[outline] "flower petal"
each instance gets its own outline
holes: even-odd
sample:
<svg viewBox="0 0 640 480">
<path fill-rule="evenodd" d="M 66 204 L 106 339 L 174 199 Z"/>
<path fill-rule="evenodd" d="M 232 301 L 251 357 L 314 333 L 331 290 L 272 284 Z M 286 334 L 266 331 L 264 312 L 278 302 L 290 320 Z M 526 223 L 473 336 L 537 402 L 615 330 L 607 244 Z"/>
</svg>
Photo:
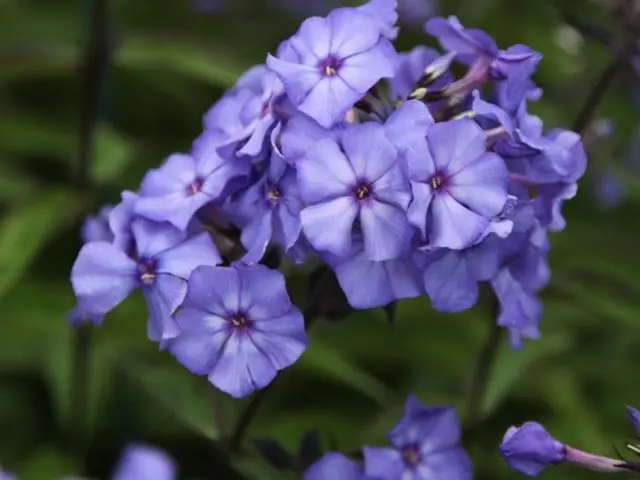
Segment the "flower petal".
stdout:
<svg viewBox="0 0 640 480">
<path fill-rule="evenodd" d="M 340 256 L 348 254 L 351 248 L 352 229 L 354 221 L 358 212 L 358 208 L 352 199 L 347 197 L 340 197 L 324 203 L 308 206 L 301 211 L 301 220 L 304 233 L 311 244 L 318 250 L 330 252 Z"/>
<path fill-rule="evenodd" d="M 386 136 L 382 126 L 372 122 L 362 123 L 349 128 L 343 137 L 342 144 L 347 157 L 352 166 L 356 176 L 360 180 L 364 180 L 370 183 L 374 183 L 397 164 L 398 153 Z"/>
<path fill-rule="evenodd" d="M 149 338 L 154 341 L 163 341 L 177 336 L 181 332 L 172 317 L 173 314 L 183 301 L 187 290 L 187 285 L 185 281 L 175 276 L 165 274 L 161 274 L 156 277 L 154 284 L 150 287 L 145 287 L 143 291 L 149 312 L 148 331 Z"/>
<path fill-rule="evenodd" d="M 380 37 L 380 29 L 376 21 L 370 16 L 350 8 L 339 8 L 332 11 L 327 17 L 327 21 L 331 27 L 332 35 L 331 40 L 330 52 L 335 55 L 341 58 L 345 58 L 372 48 L 378 41 Z"/>
<path fill-rule="evenodd" d="M 71 282 L 79 304 L 83 310 L 93 314 L 102 314 L 108 312 L 124 300 L 139 284 L 137 274 L 137 264 L 115 246 L 105 242 L 91 242 L 82 247 L 73 266 L 71 274 Z"/>
<path fill-rule="evenodd" d="M 267 65 L 269 69 L 276 73 L 284 85 L 288 96 L 294 104 L 298 106 L 303 103 L 308 93 L 320 82 L 322 78 L 319 71 L 316 67 L 285 61 L 268 54 L 267 61 Z"/>
<path fill-rule="evenodd" d="M 263 257 L 272 236 L 273 211 L 267 210 L 256 217 L 242 229 L 241 237 L 241 241 L 247 252 L 242 258 L 243 263 L 254 264 L 259 262 Z"/>
<path fill-rule="evenodd" d="M 181 243 L 187 234 L 166 223 L 159 223 L 140 218 L 133 220 L 131 227 L 137 248 L 137 253 L 140 258 L 153 258 L 158 254 Z"/>
<path fill-rule="evenodd" d="M 175 247 L 160 253 L 157 258 L 158 262 L 157 268 L 158 272 L 167 273 L 186 280 L 197 267 L 204 265 L 209 265 L 214 266 L 220 264 L 222 260 L 209 234 L 203 233 L 190 238 Z"/>
<path fill-rule="evenodd" d="M 364 447 L 362 450 L 364 457 L 365 475 L 373 478 L 396 479 L 402 479 L 405 471 L 404 463 L 401 456 L 400 452 L 392 448 L 374 447 Z"/>
<path fill-rule="evenodd" d="M 268 358 L 271 363 L 277 370 L 281 370 L 295 363 L 300 357 L 306 348 L 307 344 L 307 340 L 304 328 L 304 321 L 300 312 L 296 308 L 282 317 L 277 319 L 259 322 L 250 330 L 249 335 L 252 341 L 259 350 Z"/>
<path fill-rule="evenodd" d="M 348 195 L 356 182 L 356 178 L 351 166 L 337 144 L 332 140 L 324 139 L 317 142 L 310 150 L 306 159 L 297 163 L 299 192 L 304 202 L 312 204 L 328 199 Z"/>
<path fill-rule="evenodd" d="M 183 154 L 173 154 L 167 158 L 164 164 L 159 168 L 149 170 L 142 181 L 140 189 L 140 196 L 145 197 L 150 196 L 155 197 L 183 191 L 185 187 L 192 183 L 196 176 L 195 169 L 195 162 L 191 156 Z"/>
<path fill-rule="evenodd" d="M 447 190 L 457 201 L 473 211 L 486 217 L 492 217 L 499 214 L 507 201 L 508 171 L 503 159 L 494 153 L 487 152 L 450 177 L 447 186 Z"/>
<path fill-rule="evenodd" d="M 187 307 L 202 310 L 224 318 L 239 311 L 240 291 L 240 282 L 237 269 L 229 267 L 222 267 L 200 266 L 193 271 L 188 281 L 188 290 L 183 307 Z"/>
<path fill-rule="evenodd" d="M 256 347 L 245 332 L 236 332 L 229 337 L 223 348 L 218 360 L 208 376 L 210 382 L 221 390 L 236 398 L 242 398 L 256 390 L 265 387 L 275 378 L 277 371 L 268 359 Z"/>
<path fill-rule="evenodd" d="M 489 225 L 490 220 L 475 213 L 469 210 L 448 195 L 439 194 L 432 199 L 431 208 L 432 229 L 430 235 L 430 243 L 436 247 L 444 247 L 454 249 L 463 249 L 473 244 Z"/>
<path fill-rule="evenodd" d="M 364 240 L 366 253 L 372 260 L 379 261 L 395 259 L 407 250 L 413 232 L 405 212 L 399 208 L 382 202 L 373 200 L 362 205 L 360 212 L 360 219 Z"/>
<path fill-rule="evenodd" d="M 229 329 L 222 329 L 213 333 L 195 332 L 183 332 L 171 341 L 169 349 L 174 357 L 192 373 L 198 375 L 208 375 L 214 367 L 222 348 L 230 334 Z M 182 310 L 178 315 L 186 319 L 186 317 L 182 315 Z"/>
<path fill-rule="evenodd" d="M 427 137 L 430 149 L 437 169 L 449 175 L 453 175 L 486 152 L 485 137 L 483 131 L 473 120 L 467 119 L 436 123 L 432 126 Z"/>
<path fill-rule="evenodd" d="M 386 305 L 395 300 L 386 270 L 383 262 L 376 262 L 369 259 L 364 251 L 359 249 L 336 266 L 334 270 L 341 287 L 347 297 L 349 304 L 355 308 L 362 309 L 372 308 Z M 366 278 L 366 282 L 362 280 Z"/>
<path fill-rule="evenodd" d="M 382 78 L 390 78 L 394 76 L 397 66 L 399 62 L 399 58 L 392 45 L 387 39 L 382 38 L 374 48 L 355 54 L 345 60 L 339 71 L 339 76 L 354 90 L 362 96 L 374 85 Z"/>
<path fill-rule="evenodd" d="M 344 80 L 341 75 L 332 76 L 321 78 L 314 87 L 310 90 L 308 95 L 299 106 L 299 110 L 316 120 L 319 124 L 326 128 L 330 128 L 337 123 L 343 120 L 346 113 L 366 92 L 357 91 Z"/>
<path fill-rule="evenodd" d="M 258 264 L 249 267 L 240 265 L 235 267 L 238 273 L 241 290 L 239 305 L 239 311 L 245 312 L 251 321 L 257 321 L 268 320 L 282 316 L 291 309 L 291 302 L 287 293 L 284 277 L 281 272 Z"/>
</svg>

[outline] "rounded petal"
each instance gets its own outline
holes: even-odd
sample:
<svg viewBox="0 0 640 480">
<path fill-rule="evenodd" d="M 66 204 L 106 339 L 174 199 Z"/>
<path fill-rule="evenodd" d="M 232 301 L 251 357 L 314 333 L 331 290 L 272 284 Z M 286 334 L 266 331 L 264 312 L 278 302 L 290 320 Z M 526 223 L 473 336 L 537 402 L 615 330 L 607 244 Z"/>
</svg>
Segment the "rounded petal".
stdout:
<svg viewBox="0 0 640 480">
<path fill-rule="evenodd" d="M 330 252 L 336 255 L 341 256 L 348 254 L 351 248 L 353 224 L 358 212 L 358 207 L 350 197 L 340 197 L 324 203 L 308 206 L 301 211 L 301 221 L 305 235 L 309 241 L 317 250 Z"/>
<path fill-rule="evenodd" d="M 163 451 L 159 449 L 140 444 L 128 447 L 120 460 L 112 477 L 112 480 L 175 480 L 177 477 L 177 467 L 174 461 Z"/>
<path fill-rule="evenodd" d="M 273 219 L 273 214 L 271 210 L 263 212 L 256 212 L 256 217 L 242 229 L 241 237 L 241 241 L 247 252 L 242 258 L 243 263 L 254 264 L 259 262 L 263 257 L 272 236 L 273 231 L 272 227 Z"/>
<path fill-rule="evenodd" d="M 315 60 L 318 61 L 328 56 L 331 51 L 332 35 L 332 23 L 328 18 L 312 17 L 303 21 L 297 33 L 290 40 L 289 44 L 305 61 L 308 56 L 314 57 L 311 61 Z"/>
<path fill-rule="evenodd" d="M 325 200 L 350 194 L 350 190 L 356 185 L 356 178 L 350 163 L 333 140 L 324 139 L 317 142 L 309 152 L 306 159 L 297 163 L 299 192 L 303 201 L 311 204 L 321 202 Z"/>
<path fill-rule="evenodd" d="M 380 177 L 373 185 L 373 191 L 375 198 L 391 205 L 394 205 L 403 210 L 407 210 L 412 198 L 410 184 L 400 167 L 396 164 Z"/>
<path fill-rule="evenodd" d="M 141 216 L 157 222 L 168 222 L 181 230 L 185 230 L 195 214 L 200 208 L 211 200 L 208 196 L 200 192 L 194 195 L 188 195 L 183 191 L 179 191 L 163 196 L 157 196 L 141 197 L 136 201 L 135 208 L 135 212 Z"/>
<path fill-rule="evenodd" d="M 433 191 L 431 187 L 428 183 L 415 182 L 411 182 L 413 197 L 408 209 L 407 214 L 409 220 L 411 224 L 420 230 L 422 237 L 426 239 L 427 231 L 427 215 L 433 196 Z"/>
<path fill-rule="evenodd" d="M 183 154 L 173 154 L 167 158 L 165 162 L 160 168 L 149 170 L 141 183 L 140 192 L 141 197 L 145 197 L 149 196 L 153 197 L 169 195 L 169 194 L 183 191 L 185 187 L 192 183 L 196 176 L 195 169 L 195 162 L 191 156 Z"/>
<path fill-rule="evenodd" d="M 342 146 L 357 178 L 368 182 L 374 183 L 397 164 L 398 153 L 394 147 L 387 138 L 383 127 L 373 122 L 368 122 L 350 127 L 345 133 L 342 140 Z"/>
<path fill-rule="evenodd" d="M 186 280 L 190 277 L 191 273 L 199 266 L 208 265 L 214 266 L 220 264 L 222 260 L 213 241 L 208 233 L 203 233 L 190 238 L 174 247 L 160 253 L 157 257 L 158 264 L 157 267 L 158 272 L 167 273 Z"/>
<path fill-rule="evenodd" d="M 449 175 L 454 175 L 486 152 L 485 137 L 483 130 L 471 119 L 461 119 L 445 122 L 441 122 L 432 126 L 427 137 L 430 149 L 437 169 Z"/>
<path fill-rule="evenodd" d="M 376 46 L 368 50 L 354 55 L 345 59 L 339 71 L 339 75 L 351 89 L 363 96 L 374 85 L 382 78 L 390 78 L 394 76 L 399 62 L 399 58 L 391 43 L 386 39 L 382 38 Z"/>
<path fill-rule="evenodd" d="M 254 323 L 254 328 L 251 329 L 249 335 L 251 340 L 262 354 L 269 359 L 271 363 L 277 370 L 281 370 L 291 365 L 297 361 L 307 347 L 307 339 L 304 327 L 304 320 L 301 313 L 296 309 L 291 309 L 287 314 L 280 318 L 267 320 Z"/>
<path fill-rule="evenodd" d="M 405 466 L 400 453 L 396 450 L 391 448 L 369 447 L 364 447 L 362 450 L 364 457 L 365 475 L 373 478 L 392 479 L 402 479 L 405 470 Z"/>
<path fill-rule="evenodd" d="M 331 40 L 330 53 L 338 56 L 342 58 L 350 57 L 358 53 L 371 49 L 378 41 L 380 37 L 380 29 L 378 24 L 375 19 L 368 15 L 351 8 L 340 8 L 332 11 L 327 17 L 327 21 L 331 27 Z"/>
<path fill-rule="evenodd" d="M 251 321 L 269 320 L 282 316 L 291 309 L 291 302 L 287 293 L 283 274 L 279 271 L 257 264 L 259 265 L 246 266 L 240 265 L 236 267 L 241 288 L 240 292 L 239 311 L 245 312 Z"/>
<path fill-rule="evenodd" d="M 409 223 L 405 212 L 399 208 L 379 201 L 372 201 L 362 205 L 360 212 L 360 219 L 364 240 L 365 250 L 369 258 L 376 261 L 390 260 L 398 257 L 407 250 L 413 233 L 412 227 Z"/>
<path fill-rule="evenodd" d="M 362 480 L 362 475 L 361 468 L 355 463 L 346 458 L 343 454 L 334 452 L 328 452 L 308 468 L 304 473 L 303 480 Z"/>
<path fill-rule="evenodd" d="M 471 462 L 466 452 L 460 447 L 448 449 L 441 451 L 437 451 L 426 454 L 424 460 L 417 469 L 418 478 L 429 480 L 449 479 L 452 480 L 470 480 L 473 478 Z"/>
<path fill-rule="evenodd" d="M 174 357 L 193 374 L 200 375 L 207 375 L 211 372 L 226 341 L 230 334 L 229 330 L 223 329 L 214 333 L 192 332 L 183 332 L 171 341 L 169 349 Z"/>
<path fill-rule="evenodd" d="M 347 112 L 366 92 L 357 91 L 348 84 L 341 75 L 321 78 L 311 90 L 304 100 L 299 106 L 300 111 L 316 120 L 320 125 L 326 128 L 330 128 L 339 122 L 343 120 Z"/>
<path fill-rule="evenodd" d="M 508 171 L 503 159 L 496 154 L 488 152 L 482 155 L 449 178 L 447 190 L 457 201 L 473 211 L 486 217 L 492 217 L 498 215 L 505 205 L 508 195 L 507 189 L 508 185 Z"/>
<path fill-rule="evenodd" d="M 104 242 L 91 242 L 82 247 L 72 268 L 71 281 L 75 294 L 82 309 L 92 314 L 102 314 L 108 312 L 124 300 L 139 284 L 137 276 L 137 264 L 114 245 Z"/>
<path fill-rule="evenodd" d="M 184 306 L 205 311 L 221 317 L 226 317 L 239 311 L 241 285 L 237 269 L 230 267 L 222 267 L 200 266 L 193 271 L 188 281 L 188 288 Z"/>
<path fill-rule="evenodd" d="M 257 390 L 265 387 L 275 378 L 277 371 L 268 358 L 263 355 L 244 332 L 234 332 L 229 338 L 223 347 L 222 351 L 215 365 L 208 375 L 209 381 L 218 388 L 235 398 L 242 398 Z"/>
<path fill-rule="evenodd" d="M 375 262 L 369 259 L 363 249 L 355 252 L 334 268 L 338 280 L 342 289 L 347 297 L 349 304 L 355 308 L 362 309 L 372 308 L 386 305 L 395 300 L 383 262 Z"/>
<path fill-rule="evenodd" d="M 472 308 L 477 301 L 479 292 L 477 282 L 472 273 L 463 251 L 449 250 L 442 252 L 438 251 L 431 255 L 424 270 L 424 285 L 435 309 L 444 312 L 460 312 Z"/>
<path fill-rule="evenodd" d="M 431 202 L 431 209 L 432 229 L 430 233 L 430 242 L 433 246 L 449 248 L 458 250 L 466 248 L 474 243 L 489 225 L 490 220 L 475 213 L 469 210 L 454 199 L 447 195 L 436 195 Z"/>
<path fill-rule="evenodd" d="M 141 218 L 137 218 L 132 223 L 131 228 L 137 249 L 137 253 L 140 258 L 151 258 L 164 251 L 177 245 L 183 241 L 186 235 L 185 233 L 166 223 L 159 223 Z"/>
<path fill-rule="evenodd" d="M 318 141 L 324 138 L 332 138 L 336 135 L 331 131 L 323 127 L 310 117 L 299 112 L 292 116 L 283 129 L 281 137 L 282 152 L 286 160 L 290 162 L 296 161 L 306 153 Z"/>
<path fill-rule="evenodd" d="M 284 85 L 287 94 L 293 103 L 297 106 L 301 105 L 304 101 L 308 93 L 320 82 L 322 78 L 318 69 L 314 66 L 302 65 L 283 60 L 268 54 L 267 61 L 267 65 L 269 69 L 276 73 Z"/>
</svg>

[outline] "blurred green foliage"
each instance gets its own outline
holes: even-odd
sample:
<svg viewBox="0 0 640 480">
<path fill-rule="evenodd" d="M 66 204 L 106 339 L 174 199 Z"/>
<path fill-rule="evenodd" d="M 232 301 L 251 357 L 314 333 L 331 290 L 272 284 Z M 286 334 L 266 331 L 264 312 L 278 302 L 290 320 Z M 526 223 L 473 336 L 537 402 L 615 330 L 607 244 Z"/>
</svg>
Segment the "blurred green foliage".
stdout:
<svg viewBox="0 0 640 480">
<path fill-rule="evenodd" d="M 206 15 L 193 10 L 188 0 L 111 0 L 110 11 L 113 52 L 91 164 L 92 193 L 87 197 L 75 193 L 70 181 L 76 159 L 80 98 L 79 63 L 87 35 L 89 0 L 0 0 L 0 463 L 27 480 L 50 480 L 82 469 L 64 445 L 74 413 L 71 409 L 71 332 L 64 318 L 74 301 L 67 276 L 80 244 L 77 233 L 83 216 L 106 202 L 116 203 L 121 189 L 135 189 L 144 172 L 174 151 L 186 150 L 199 131 L 202 114 L 245 68 L 259 62 L 296 28 L 297 19 L 267 2 L 237 2 L 228 14 Z M 497 455 L 497 446 L 506 427 L 532 418 L 545 424 L 555 436 L 580 448 L 613 455 L 612 445 L 631 435 L 622 405 L 640 403 L 636 377 L 640 361 L 640 257 L 637 253 L 639 185 L 621 161 L 640 117 L 629 94 L 639 78 L 619 78 L 600 111 L 616 123 L 616 136 L 592 150 L 590 172 L 577 198 L 567 206 L 568 229 L 552 237 L 552 284 L 544 293 L 543 340 L 528 343 L 521 352 L 501 350 L 480 409 L 483 421 L 471 446 L 477 479 L 516 479 Z M 467 377 L 490 325 L 490 307 L 482 304 L 461 316 L 434 313 L 425 299 L 400 303 L 393 328 L 381 310 L 358 313 L 341 322 L 319 321 L 312 331 L 310 348 L 297 365 L 283 373 L 248 433 L 252 437 L 274 437 L 293 452 L 307 429 L 318 428 L 325 442 L 346 451 L 381 442 L 399 416 L 405 396 L 413 391 L 424 403 L 461 405 Z M 146 311 L 140 299 L 133 297 L 107 318 L 103 327 L 93 332 L 89 362 L 89 441 L 86 474 L 105 479 L 124 444 L 142 440 L 165 448 L 179 462 L 183 477 L 232 478 L 227 459 L 215 455 L 209 440 L 227 434 L 244 402 L 233 401 L 189 373 L 145 338 Z M 487 29 L 503 45 L 525 43 L 545 54 L 536 78 L 546 95 L 534 107 L 548 126 L 568 125 L 610 54 L 607 48 L 586 38 L 566 36 L 560 13 L 563 9 L 606 24 L 606 16 L 592 1 L 501 0 L 441 1 L 442 12 L 457 14 L 466 25 Z M 604 213 L 590 193 L 590 184 L 605 169 L 624 172 L 629 192 L 622 207 Z M 286 478 L 281 472 L 271 473 L 252 456 L 234 465 L 250 478 Z M 562 467 L 545 472 L 544 479 L 586 480 L 597 476 Z M 408 27 L 399 40 L 401 49 L 426 41 L 418 27 Z"/>
</svg>

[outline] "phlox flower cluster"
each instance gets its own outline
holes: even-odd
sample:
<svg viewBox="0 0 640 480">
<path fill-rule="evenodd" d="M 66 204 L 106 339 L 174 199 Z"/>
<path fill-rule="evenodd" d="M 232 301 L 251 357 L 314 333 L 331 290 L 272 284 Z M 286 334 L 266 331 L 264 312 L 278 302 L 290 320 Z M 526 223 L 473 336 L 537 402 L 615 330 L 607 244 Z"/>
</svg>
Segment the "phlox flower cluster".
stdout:
<svg viewBox="0 0 640 480">
<path fill-rule="evenodd" d="M 273 251 L 290 264 L 323 263 L 332 269 L 352 308 L 364 309 L 384 306 L 400 299 L 427 296 L 438 312 L 461 312 L 477 303 L 480 282 L 491 285 L 501 305 L 497 324 L 509 330 L 512 345 L 518 348 L 523 338 L 537 338 L 542 307 L 536 294 L 548 283 L 548 232 L 564 229 L 561 204 L 574 195 L 587 163 L 579 134 L 563 129 L 544 130 L 541 120 L 526 109 L 543 94 L 531 80 L 542 55 L 521 44 L 502 49 L 485 31 L 463 27 L 456 17 L 430 19 L 425 26 L 426 33 L 440 45 L 441 50 L 419 46 L 408 52 L 397 52 L 392 42 L 398 34 L 396 0 L 373 0 L 359 7 L 334 9 L 325 17 L 310 17 L 261 64 L 251 68 L 203 116 L 203 130 L 188 152 L 170 154 L 160 166 L 147 172 L 137 192 L 123 192 L 121 202 L 88 219 L 83 230 L 84 243 L 70 275 L 78 303 L 69 317 L 74 324 L 103 322 L 103 317 L 137 289 L 148 305 L 148 336 L 195 374 L 207 376 L 212 384 L 237 398 L 269 385 L 279 371 L 298 361 L 307 344 L 303 314 L 289 299 L 283 274 L 260 263 Z M 462 76 L 453 74 L 452 66 L 462 67 Z"/>
</svg>

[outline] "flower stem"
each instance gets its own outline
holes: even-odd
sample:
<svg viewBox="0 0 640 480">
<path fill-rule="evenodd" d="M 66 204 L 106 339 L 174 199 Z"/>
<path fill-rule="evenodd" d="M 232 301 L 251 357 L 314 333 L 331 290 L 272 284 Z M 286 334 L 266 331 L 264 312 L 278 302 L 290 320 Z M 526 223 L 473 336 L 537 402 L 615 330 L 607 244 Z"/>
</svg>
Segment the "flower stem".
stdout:
<svg viewBox="0 0 640 480">
<path fill-rule="evenodd" d="M 229 454 L 236 454 L 240 449 L 249 427 L 256 415 L 268 394 L 273 388 L 279 377 L 276 377 L 276 379 L 270 386 L 255 393 L 249 401 L 244 409 L 240 414 L 227 443 L 226 448 Z M 319 316 L 320 309 L 329 277 L 324 274 L 319 280 L 310 295 L 303 313 L 304 320 L 307 331 Z"/>
<path fill-rule="evenodd" d="M 629 52 L 627 48 L 621 48 L 618 52 L 601 73 L 598 79 L 590 91 L 586 98 L 582 108 L 576 116 L 572 126 L 572 130 L 582 135 L 590 124 L 597 109 L 602 101 L 607 90 L 610 87 L 617 76 L 623 69 L 628 59 Z"/>
<path fill-rule="evenodd" d="M 92 0 L 90 14 L 88 42 L 81 65 L 82 82 L 81 93 L 81 108 L 78 132 L 78 142 L 77 163 L 74 183 L 79 195 L 85 196 L 91 189 L 90 164 L 95 137 L 95 128 L 98 119 L 100 96 L 108 63 L 107 12 L 107 0 Z M 71 391 L 70 405 L 72 418 L 70 429 L 71 448 L 80 461 L 84 460 L 87 443 L 87 417 L 88 383 L 90 364 L 91 333 L 88 326 L 74 329 L 72 342 Z"/>
</svg>

